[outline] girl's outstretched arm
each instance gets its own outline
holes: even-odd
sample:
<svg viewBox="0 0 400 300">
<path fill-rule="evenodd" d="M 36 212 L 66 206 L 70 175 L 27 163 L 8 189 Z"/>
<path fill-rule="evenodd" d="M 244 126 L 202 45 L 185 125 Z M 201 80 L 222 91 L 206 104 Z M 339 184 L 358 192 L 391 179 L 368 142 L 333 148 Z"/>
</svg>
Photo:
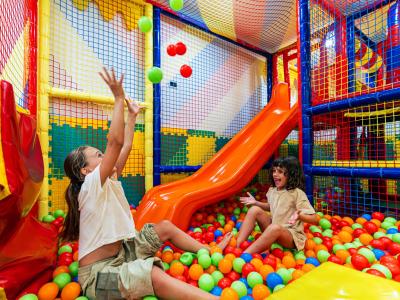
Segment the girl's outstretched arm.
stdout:
<svg viewBox="0 0 400 300">
<path fill-rule="evenodd" d="M 124 168 L 129 155 L 132 148 L 133 139 L 134 135 L 134 130 L 137 116 L 143 107 L 132 101 L 128 99 L 125 99 L 128 107 L 128 114 L 127 121 L 125 125 L 124 139 L 124 143 L 116 164 L 117 171 L 117 175 L 120 176 Z"/>
<path fill-rule="evenodd" d="M 124 143 L 124 106 L 125 94 L 122 86 L 123 78 L 123 74 L 119 80 L 117 80 L 113 69 L 111 69 L 111 74 L 103 67 L 103 72 L 98 73 L 109 87 L 114 95 L 115 101 L 111 123 L 107 139 L 107 143 L 105 153 L 102 161 L 100 165 L 100 172 L 101 184 L 103 185 L 107 178 L 113 174 L 115 165 Z"/>
</svg>

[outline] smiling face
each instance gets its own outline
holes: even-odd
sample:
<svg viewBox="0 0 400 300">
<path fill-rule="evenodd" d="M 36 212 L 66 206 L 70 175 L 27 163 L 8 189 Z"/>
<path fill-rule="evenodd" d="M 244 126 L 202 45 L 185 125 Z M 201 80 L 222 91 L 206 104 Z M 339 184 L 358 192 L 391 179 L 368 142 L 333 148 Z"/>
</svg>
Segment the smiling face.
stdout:
<svg viewBox="0 0 400 300">
<path fill-rule="evenodd" d="M 86 175 L 93 171 L 102 161 L 104 155 L 99 149 L 92 147 L 88 147 L 84 150 L 84 154 L 86 159 L 86 165 L 82 168 L 81 169 L 81 174 Z"/>
<path fill-rule="evenodd" d="M 285 168 L 279 167 L 273 167 L 272 172 L 274 183 L 278 190 L 281 190 L 285 188 L 287 183 L 288 178 L 287 175 L 287 171 Z"/>
</svg>

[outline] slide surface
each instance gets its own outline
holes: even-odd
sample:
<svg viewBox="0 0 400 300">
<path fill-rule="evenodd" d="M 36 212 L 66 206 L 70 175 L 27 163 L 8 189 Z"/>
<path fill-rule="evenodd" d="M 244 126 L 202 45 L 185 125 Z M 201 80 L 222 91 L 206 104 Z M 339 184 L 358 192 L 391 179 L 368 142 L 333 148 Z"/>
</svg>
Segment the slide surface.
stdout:
<svg viewBox="0 0 400 300">
<path fill-rule="evenodd" d="M 219 201 L 232 195 L 243 189 L 253 178 L 269 159 L 288 135 L 298 125 L 299 112 L 297 104 L 290 109 L 290 97 L 287 83 L 280 83 L 274 87 L 271 100 L 265 108 L 237 134 L 208 162 L 194 174 L 182 180 L 154 187 L 143 198 L 135 216 L 135 226 L 139 229 L 146 223 L 155 223 L 165 219 L 169 220 L 182 229 L 186 229 L 193 213 L 200 208 Z"/>
</svg>

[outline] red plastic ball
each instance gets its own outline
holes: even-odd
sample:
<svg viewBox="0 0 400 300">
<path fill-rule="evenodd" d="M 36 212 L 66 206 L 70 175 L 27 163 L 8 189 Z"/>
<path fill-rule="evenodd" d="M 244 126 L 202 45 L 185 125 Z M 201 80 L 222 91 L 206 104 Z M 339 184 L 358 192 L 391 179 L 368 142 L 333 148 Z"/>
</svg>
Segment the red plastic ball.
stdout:
<svg viewBox="0 0 400 300">
<path fill-rule="evenodd" d="M 246 278 L 249 273 L 257 271 L 256 270 L 254 265 L 250 263 L 247 263 L 243 265 L 242 270 L 242 277 L 245 277 Z"/>
<path fill-rule="evenodd" d="M 366 271 L 366 273 L 377 276 L 385 278 L 387 277 L 381 272 L 375 269 L 370 269 Z"/>
<path fill-rule="evenodd" d="M 372 213 L 372 218 L 375 219 L 376 219 L 382 222 L 385 218 L 385 215 L 383 213 L 379 212 L 376 212 Z"/>
<path fill-rule="evenodd" d="M 358 254 L 354 254 L 351 258 L 351 262 L 354 267 L 358 270 L 362 270 L 368 267 L 369 267 L 369 262 L 367 258 L 362 255 Z"/>
<path fill-rule="evenodd" d="M 176 53 L 176 54 L 180 55 L 184 55 L 186 53 L 187 49 L 185 44 L 181 42 L 179 42 L 175 45 Z"/>
<path fill-rule="evenodd" d="M 368 221 L 363 224 L 364 229 L 370 234 L 373 234 L 378 231 L 378 227 L 375 223 Z"/>
<path fill-rule="evenodd" d="M 230 287 L 230 286 L 232 282 L 230 279 L 225 277 L 225 278 L 220 279 L 218 282 L 218 286 L 223 289 L 229 287 Z"/>
<path fill-rule="evenodd" d="M 173 56 L 175 56 L 177 54 L 176 47 L 176 46 L 172 44 L 167 47 L 167 51 L 168 55 Z"/>
<path fill-rule="evenodd" d="M 180 74 L 185 78 L 187 78 L 191 76 L 192 74 L 192 69 L 191 67 L 187 65 L 183 65 L 180 69 Z"/>
</svg>

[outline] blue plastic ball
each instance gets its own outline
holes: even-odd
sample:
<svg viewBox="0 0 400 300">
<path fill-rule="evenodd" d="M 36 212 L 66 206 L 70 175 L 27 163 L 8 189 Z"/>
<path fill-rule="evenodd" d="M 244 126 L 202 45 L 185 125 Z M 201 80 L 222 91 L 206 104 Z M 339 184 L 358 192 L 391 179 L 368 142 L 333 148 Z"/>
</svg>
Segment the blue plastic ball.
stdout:
<svg viewBox="0 0 400 300">
<path fill-rule="evenodd" d="M 236 222 L 237 221 L 237 217 L 234 215 L 233 215 L 229 218 L 233 221 Z"/>
<path fill-rule="evenodd" d="M 266 281 L 267 285 L 270 289 L 274 289 L 276 285 L 283 284 L 283 280 L 281 276 L 278 274 L 274 272 L 267 274 L 267 276 Z"/>
<path fill-rule="evenodd" d="M 367 219 L 365 220 L 370 221 L 372 218 L 370 214 L 366 214 L 362 215 L 362 218 Z"/>
<path fill-rule="evenodd" d="M 215 239 L 218 237 L 223 236 L 223 234 L 220 230 L 216 230 L 215 229 L 214 234 Z"/>
<path fill-rule="evenodd" d="M 220 296 L 222 293 L 222 288 L 218 287 L 220 286 L 216 286 L 209 292 L 212 294 L 216 296 Z"/>
<path fill-rule="evenodd" d="M 235 227 L 237 227 L 235 228 L 239 230 L 241 228 L 242 222 L 237 222 Z"/>
<path fill-rule="evenodd" d="M 249 263 L 253 258 L 252 254 L 246 253 L 242 253 L 240 257 L 247 263 Z"/>
<path fill-rule="evenodd" d="M 262 253 L 261 255 L 264 260 L 267 256 L 267 253 Z"/>
<path fill-rule="evenodd" d="M 307 259 L 306 257 L 305 264 L 311 264 L 317 267 L 318 265 L 319 267 L 320 263 L 317 258 L 313 257 L 308 257 Z"/>
<path fill-rule="evenodd" d="M 246 295 L 248 296 L 244 296 L 239 299 L 241 300 L 254 300 L 254 298 L 250 296 Z"/>
<path fill-rule="evenodd" d="M 249 288 L 249 286 L 247 282 L 246 278 L 243 278 L 243 277 L 238 280 L 242 282 L 247 286 L 245 287 Z"/>
<path fill-rule="evenodd" d="M 385 255 L 385 252 L 379 249 L 372 249 L 372 251 L 374 254 L 377 260 L 380 260 L 381 257 Z"/>
<path fill-rule="evenodd" d="M 389 234 L 395 234 L 399 232 L 396 228 L 389 228 L 386 233 Z"/>
</svg>

